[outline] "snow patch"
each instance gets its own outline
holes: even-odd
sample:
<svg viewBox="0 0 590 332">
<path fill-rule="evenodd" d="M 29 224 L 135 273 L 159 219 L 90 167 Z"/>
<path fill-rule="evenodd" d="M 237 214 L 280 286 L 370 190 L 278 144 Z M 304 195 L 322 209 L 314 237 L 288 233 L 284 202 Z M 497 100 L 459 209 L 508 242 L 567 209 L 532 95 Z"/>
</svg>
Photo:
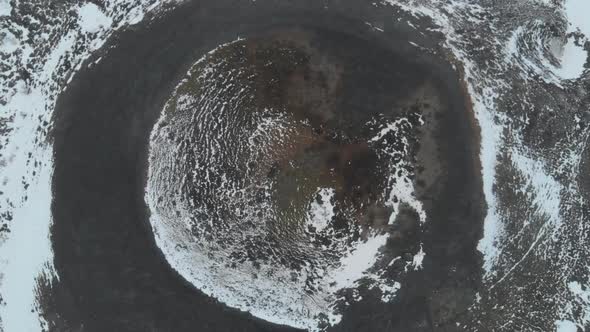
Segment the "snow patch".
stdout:
<svg viewBox="0 0 590 332">
<path fill-rule="evenodd" d="M 401 285 L 399 282 L 395 282 L 393 285 L 389 286 L 390 285 L 380 284 L 379 287 L 380 289 L 382 294 L 381 301 L 387 303 L 391 301 L 395 296 L 397 292 L 401 287 Z"/>
<path fill-rule="evenodd" d="M 388 234 L 384 234 L 382 235 L 377 235 L 357 244 L 350 254 L 342 258 L 340 267 L 333 273 L 333 280 L 336 284 L 336 289 L 348 288 L 353 287 L 355 282 L 363 277 L 366 270 L 373 266 L 376 262 L 378 257 L 379 249 L 386 244 Z"/>
<path fill-rule="evenodd" d="M 8 54 L 13 52 L 17 50 L 20 43 L 19 42 L 14 35 L 10 31 L 6 30 L 7 31 L 3 31 L 0 35 L 0 52 Z"/>
<path fill-rule="evenodd" d="M 422 267 L 423 262 L 425 255 L 425 251 L 424 253 L 423 248 L 421 244 L 419 252 L 413 256 L 413 259 L 412 264 L 414 267 L 414 269 L 421 269 Z"/>
<path fill-rule="evenodd" d="M 11 12 L 12 8 L 10 2 L 10 0 L 0 0 L 0 16 L 9 16 Z"/>
<path fill-rule="evenodd" d="M 585 70 L 584 66 L 587 60 L 588 52 L 583 49 L 583 45 L 590 37 L 590 20 L 588 20 L 588 14 L 590 11 L 590 3 L 586 0 L 567 0 L 564 4 L 564 11 L 569 23 L 567 33 L 580 32 L 586 36 L 578 47 L 574 42 L 574 38 L 569 38 L 560 50 L 561 68 L 557 68 L 556 74 L 563 79 L 576 79 L 580 77 Z"/>
<path fill-rule="evenodd" d="M 94 33 L 98 31 L 102 28 L 109 28 L 112 23 L 112 19 L 104 14 L 97 5 L 91 3 L 87 3 L 78 9 L 79 21 L 78 23 L 83 30 L 90 33 Z"/>
<path fill-rule="evenodd" d="M 577 332 L 578 330 L 577 325 L 574 323 L 570 321 L 566 320 L 559 320 L 555 322 L 556 328 L 556 332 Z"/>
<path fill-rule="evenodd" d="M 307 225 L 313 226 L 317 231 L 321 231 L 327 227 L 334 216 L 334 206 L 332 202 L 333 198 L 335 194 L 335 190 L 331 188 L 323 188 L 318 191 L 317 195 L 321 198 L 319 203 L 316 199 L 310 204 L 310 208 L 308 214 Z"/>
<path fill-rule="evenodd" d="M 555 72 L 557 75 L 563 79 L 576 79 L 580 77 L 585 70 L 584 65 L 586 64 L 588 53 L 583 48 L 583 46 L 576 45 L 574 37 L 570 37 L 560 51 L 559 57 L 561 61 L 561 67 L 556 69 Z"/>
<path fill-rule="evenodd" d="M 588 19 L 588 15 L 590 12 L 590 2 L 587 0 L 566 0 L 564 6 L 564 10 L 570 24 L 570 28 L 569 31 L 574 31 L 578 29 L 588 38 L 590 38 L 590 20 Z"/>
</svg>

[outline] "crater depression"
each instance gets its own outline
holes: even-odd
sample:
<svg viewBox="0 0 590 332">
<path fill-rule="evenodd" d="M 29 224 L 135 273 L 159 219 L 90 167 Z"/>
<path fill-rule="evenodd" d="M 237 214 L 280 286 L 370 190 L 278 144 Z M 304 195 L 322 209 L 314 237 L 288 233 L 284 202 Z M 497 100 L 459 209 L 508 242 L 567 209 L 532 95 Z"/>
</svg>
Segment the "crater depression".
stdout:
<svg viewBox="0 0 590 332">
<path fill-rule="evenodd" d="M 481 234 L 484 210 L 479 171 L 477 132 L 460 77 L 443 53 L 426 51 L 410 44 L 412 35 L 386 36 L 366 23 L 320 12 L 303 14 L 292 8 L 267 8 L 226 20 L 244 21 L 218 34 L 182 19 L 192 11 L 202 14 L 205 8 L 188 8 L 153 22 L 143 30 L 124 32 L 100 62 L 80 72 L 58 102 L 55 130 L 54 219 L 53 244 L 64 294 L 75 288 L 77 300 L 65 300 L 92 317 L 90 328 L 128 330 L 130 326 L 163 330 L 189 330 L 205 321 L 211 326 L 226 329 L 244 319 L 241 329 L 256 331 L 267 328 L 264 321 L 301 328 L 346 330 L 361 325 L 368 330 L 427 330 L 434 326 L 454 326 L 458 316 L 473 302 L 481 279 L 481 259 L 476 247 Z M 273 24 L 254 18 L 258 15 L 274 16 Z M 252 319 L 211 300 L 256 316 Z M 126 320 L 130 311 L 138 320 Z M 220 317 L 232 314 L 232 321 Z"/>
</svg>

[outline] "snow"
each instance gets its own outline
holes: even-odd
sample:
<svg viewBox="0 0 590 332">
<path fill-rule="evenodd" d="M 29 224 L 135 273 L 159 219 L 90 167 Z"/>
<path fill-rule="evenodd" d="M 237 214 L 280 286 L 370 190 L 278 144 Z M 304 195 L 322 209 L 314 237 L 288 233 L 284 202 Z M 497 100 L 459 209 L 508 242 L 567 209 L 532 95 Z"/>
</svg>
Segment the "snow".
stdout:
<svg viewBox="0 0 590 332">
<path fill-rule="evenodd" d="M 387 124 L 384 128 L 381 129 L 377 135 L 369 140 L 369 142 L 377 142 L 391 132 L 396 132 L 400 130 L 400 128 L 399 128 L 401 124 L 407 122 L 407 119 L 403 118 L 399 119 Z"/>
<path fill-rule="evenodd" d="M 495 107 L 494 101 L 498 95 L 489 88 L 485 88 L 481 95 L 475 93 L 473 86 L 469 83 L 468 88 L 472 101 L 475 114 L 479 125 L 481 138 L 480 145 L 480 157 L 484 196 L 488 207 L 486 216 L 484 220 L 484 233 L 478 244 L 478 250 L 484 254 L 484 267 L 487 273 L 491 272 L 493 264 L 497 258 L 499 253 L 496 242 L 502 231 L 502 224 L 497 212 L 497 202 L 494 190 L 495 176 L 496 178 L 497 153 L 501 138 L 501 126 L 495 123 L 492 111 Z M 473 65 L 469 62 L 465 62 L 466 68 Z"/>
<path fill-rule="evenodd" d="M 583 46 L 579 46 L 575 44 L 574 38 L 569 38 L 564 46 L 563 46 L 558 55 L 561 61 L 561 67 L 556 69 L 556 74 L 563 79 L 576 79 L 580 77 L 583 73 L 585 69 L 584 66 L 587 60 L 588 53 L 583 49 Z"/>
<path fill-rule="evenodd" d="M 130 12 L 130 18 L 126 23 L 130 25 L 134 25 L 140 22 L 145 18 L 145 14 L 155 9 L 160 3 L 161 2 L 157 1 L 152 4 L 146 8 L 136 7 Z"/>
<path fill-rule="evenodd" d="M 570 282 L 568 285 L 569 290 L 575 295 L 582 299 L 585 302 L 590 303 L 590 289 L 588 289 L 584 290 L 579 282 Z"/>
<path fill-rule="evenodd" d="M 331 188 L 322 188 L 317 193 L 321 198 L 321 204 L 315 200 L 310 204 L 310 208 L 308 213 L 308 217 L 307 224 L 312 226 L 318 231 L 325 229 L 334 216 L 334 206 L 331 201 L 332 201 L 335 193 L 335 190 Z"/>
<path fill-rule="evenodd" d="M 573 38 L 569 38 L 564 45 L 560 53 L 561 67 L 556 70 L 556 74 L 563 79 L 576 79 L 580 77 L 585 70 L 584 65 L 587 60 L 588 53 L 580 46 L 575 45 Z M 568 33 L 578 31 L 582 32 L 585 36 L 582 41 L 587 41 L 590 36 L 590 20 L 588 20 L 588 13 L 590 13 L 590 2 L 586 0 L 567 0 L 564 5 L 565 14 L 569 22 Z"/>
<path fill-rule="evenodd" d="M 558 232 L 562 221 L 560 214 L 559 214 L 561 202 L 561 193 L 564 189 L 563 186 L 548 173 L 548 167 L 542 162 L 537 160 L 530 156 L 525 152 L 512 149 L 511 156 L 513 164 L 526 178 L 527 184 L 535 195 L 533 203 L 539 213 L 543 214 L 549 218 L 549 223 L 553 232 Z M 524 224 L 528 223 L 527 219 Z M 519 146 L 523 146 L 522 142 Z"/>
<path fill-rule="evenodd" d="M 338 289 L 344 288 L 353 287 L 355 282 L 363 277 L 366 270 L 374 265 L 378 257 L 378 250 L 387 242 L 388 234 L 374 236 L 368 239 L 364 242 L 359 243 L 351 253 L 341 259 L 341 265 L 334 274 L 332 279 L 336 284 Z"/>
<path fill-rule="evenodd" d="M 190 238 L 186 238 L 186 233 L 180 224 L 167 223 L 161 215 L 154 213 L 150 218 L 157 246 L 161 249 L 170 265 L 189 282 L 206 294 L 219 300 L 228 306 L 249 312 L 253 315 L 261 319 L 280 324 L 304 329 L 314 325 L 315 321 L 312 317 L 322 311 L 323 303 L 315 304 L 311 297 L 302 297 L 299 291 L 305 286 L 300 283 L 291 284 L 278 282 L 272 278 L 252 278 L 251 272 L 257 271 L 258 275 L 264 275 L 271 270 L 267 265 L 262 265 L 257 269 L 251 266 L 247 269 L 240 270 L 227 268 L 223 261 L 213 260 L 200 250 Z M 281 280 L 289 280 L 289 270 L 272 270 L 274 274 Z M 154 201 L 148 196 L 151 189 L 146 190 L 146 200 L 154 212 Z M 185 245 L 186 249 L 180 248 L 177 244 Z"/>
<path fill-rule="evenodd" d="M 486 273 L 491 273 L 493 265 L 500 253 L 496 245 L 496 241 L 503 231 L 502 223 L 498 214 L 496 197 L 494 191 L 494 186 L 496 175 L 497 155 L 500 145 L 503 126 L 495 121 L 496 100 L 499 94 L 491 87 L 502 86 L 502 82 L 494 82 L 495 84 L 481 86 L 480 93 L 470 81 L 471 78 L 476 82 L 480 81 L 477 66 L 463 50 L 457 46 L 462 44 L 447 17 L 441 12 L 420 4 L 407 5 L 393 0 L 386 0 L 393 5 L 399 6 L 418 17 L 430 17 L 438 26 L 438 30 L 450 39 L 445 44 L 462 63 L 465 71 L 465 79 L 476 119 L 479 125 L 481 139 L 480 144 L 480 156 L 483 190 L 488 209 L 484 222 L 484 235 L 478 244 L 478 250 L 483 253 Z M 460 6 L 465 5 L 455 2 L 451 2 L 446 9 L 451 13 L 456 9 L 452 6 Z M 471 11 L 478 11 L 478 6 L 471 4 Z"/>
<path fill-rule="evenodd" d="M 78 9 L 79 19 L 78 23 L 83 30 L 90 33 L 98 32 L 101 28 L 107 28 L 111 26 L 112 22 L 111 18 L 107 16 L 102 12 L 98 6 L 94 4 L 89 2 L 84 5 Z"/>
<path fill-rule="evenodd" d="M 571 27 L 568 31 L 574 31 L 578 29 L 588 38 L 590 38 L 590 20 L 588 19 L 588 15 L 590 12 L 590 1 L 586 0 L 567 0 L 564 5 L 565 13 L 570 23 Z"/>
<path fill-rule="evenodd" d="M 578 304 L 582 309 L 582 310 L 579 322 L 581 324 L 586 325 L 590 323 L 590 289 L 587 285 L 587 281 L 585 286 L 576 281 L 568 283 L 568 288 L 571 294 L 574 298 L 574 302 Z"/>
<path fill-rule="evenodd" d="M 17 92 L 3 108 L 4 112 L 17 113 L 13 125 L 15 129 L 11 134 L 11 140 L 4 150 L 5 155 L 10 156 L 4 160 L 4 167 L 0 168 L 0 175 L 4 180 L 2 189 L 12 202 L 17 203 L 14 212 L 9 235 L 0 246 L 0 269 L 3 273 L 0 282 L 0 289 L 5 305 L 0 307 L 3 327 L 5 332 L 20 331 L 40 331 L 43 327 L 39 315 L 35 312 L 37 276 L 43 272 L 51 274 L 47 269 L 53 256 L 49 236 L 51 220 L 50 206 L 51 200 L 51 150 L 45 147 L 39 147 L 34 142 L 37 126 L 35 119 L 44 113 L 46 99 L 40 88 L 30 90 L 21 83 Z M 27 152 L 32 152 L 36 160 L 41 163 L 41 168 L 34 168 L 28 158 Z M 26 191 L 20 180 L 25 179 L 30 186 Z M 33 169 L 37 175 L 32 177 Z M 28 200 L 22 199 L 26 195 Z"/>
<path fill-rule="evenodd" d="M 412 264 L 416 270 L 422 268 L 423 261 L 425 256 L 425 252 L 423 250 L 422 244 L 419 251 L 419 252 L 413 256 L 413 259 Z"/>
<path fill-rule="evenodd" d="M 13 52 L 17 50 L 19 45 L 19 43 L 15 36 L 9 31 L 3 31 L 4 35 L 0 35 L 0 52 L 8 54 Z"/>
<path fill-rule="evenodd" d="M 385 204 L 393 209 L 387 224 L 393 224 L 400 210 L 400 206 L 403 202 L 408 205 L 418 213 L 421 224 L 426 223 L 426 214 L 422 202 L 415 197 L 415 190 L 411 178 L 411 174 L 403 167 L 396 171 L 392 171 L 387 182 L 393 183 L 388 186 L 388 193 L 386 193 L 387 198 Z M 403 137 L 402 128 L 404 125 L 411 126 L 407 118 L 401 118 L 391 122 L 387 123 L 376 135 L 369 140 L 369 143 L 375 143 L 380 141 L 388 135 L 392 133 L 404 144 L 403 151 L 391 151 L 387 150 L 384 152 L 394 157 L 396 153 L 403 153 L 404 157 L 408 154 L 408 143 L 407 138 Z M 391 166 L 401 166 L 407 161 L 402 161 L 400 164 Z M 424 120 L 420 119 L 422 125 Z M 397 136 L 402 134 L 402 138 Z"/>
<path fill-rule="evenodd" d="M 15 211 L 13 219 L 18 220 L 11 229 L 11 234 L 5 243 L 0 246 L 0 269 L 3 273 L 0 285 L 0 292 L 6 305 L 0 307 L 0 316 L 2 320 L 4 331 L 41 331 L 44 325 L 35 309 L 37 276 L 45 272 L 45 266 L 52 257 L 51 246 L 49 232 L 51 193 L 50 183 L 51 175 L 51 169 L 49 164 L 45 163 L 39 177 L 32 186 L 27 202 Z M 51 153 L 48 149 L 40 153 L 46 161 L 51 161 Z"/>
<path fill-rule="evenodd" d="M 11 5 L 10 4 L 10 0 L 0 0 L 0 16 L 9 16 L 12 9 Z"/>
<path fill-rule="evenodd" d="M 577 332 L 578 330 L 577 325 L 574 323 L 570 321 L 566 320 L 559 320 L 555 322 L 556 328 L 556 332 Z"/>
<path fill-rule="evenodd" d="M 518 261 L 510 267 L 507 271 L 494 285 L 494 286 L 507 278 L 533 251 L 540 244 L 547 233 L 551 232 L 555 241 L 562 227 L 563 221 L 560 214 L 561 198 L 561 193 L 564 189 L 563 186 L 550 175 L 548 173 L 546 165 L 530 156 L 524 151 L 520 151 L 516 149 L 511 149 L 511 158 L 513 166 L 525 177 L 526 183 L 520 190 L 524 192 L 529 192 L 534 195 L 532 203 L 534 210 L 533 214 L 540 214 L 547 218 L 547 222 L 545 222 L 535 236 L 534 240 Z M 530 217 L 523 220 L 522 231 L 530 222 Z M 521 142 L 518 146 L 524 146 Z"/>
<path fill-rule="evenodd" d="M 387 303 L 391 301 L 395 296 L 397 292 L 401 287 L 401 285 L 399 282 L 395 282 L 394 284 L 390 286 L 381 284 L 380 285 L 379 287 L 382 293 L 381 301 Z"/>
</svg>

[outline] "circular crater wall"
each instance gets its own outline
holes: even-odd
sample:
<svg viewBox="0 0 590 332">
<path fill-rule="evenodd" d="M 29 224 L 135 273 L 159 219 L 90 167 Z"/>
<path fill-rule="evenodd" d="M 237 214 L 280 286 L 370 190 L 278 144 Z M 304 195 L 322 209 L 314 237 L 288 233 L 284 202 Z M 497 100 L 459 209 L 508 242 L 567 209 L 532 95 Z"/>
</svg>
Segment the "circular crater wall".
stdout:
<svg viewBox="0 0 590 332">
<path fill-rule="evenodd" d="M 53 243 L 63 291 L 82 295 L 66 301 L 90 318 L 90 330 L 191 330 L 197 326 L 217 330 L 274 330 L 279 328 L 264 321 L 304 328 L 326 327 L 346 331 L 359 324 L 370 330 L 420 330 L 448 324 L 474 300 L 481 263 L 475 247 L 481 233 L 483 213 L 476 130 L 459 76 L 441 52 L 425 51 L 410 44 L 424 36 L 393 25 L 381 31 L 366 23 L 383 16 L 362 4 L 345 1 L 327 8 L 311 4 L 264 1 L 241 5 L 220 1 L 189 4 L 147 24 L 121 33 L 111 41 L 113 48 L 105 48 L 102 60 L 79 73 L 59 99 L 55 132 L 54 214 Z"/>
</svg>

